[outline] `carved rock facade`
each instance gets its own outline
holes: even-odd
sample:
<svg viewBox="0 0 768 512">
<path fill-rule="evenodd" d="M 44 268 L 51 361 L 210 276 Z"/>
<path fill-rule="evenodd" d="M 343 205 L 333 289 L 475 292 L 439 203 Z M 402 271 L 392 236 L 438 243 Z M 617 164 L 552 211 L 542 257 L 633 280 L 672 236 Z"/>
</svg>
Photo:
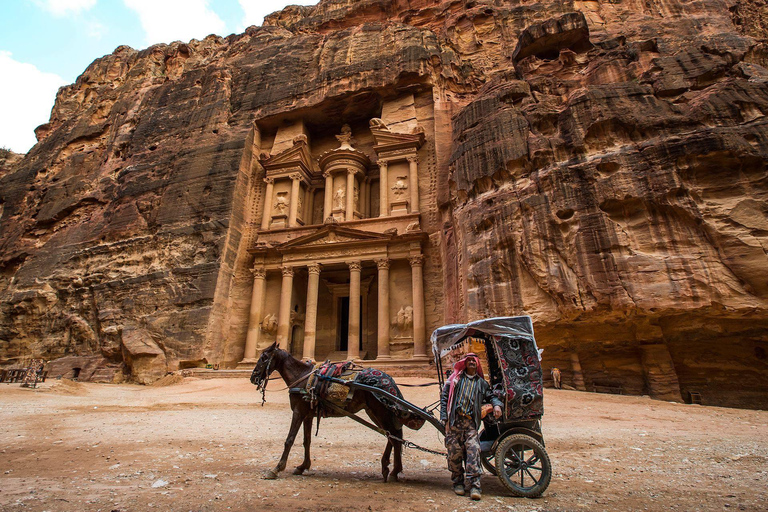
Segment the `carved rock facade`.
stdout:
<svg viewBox="0 0 768 512">
<path fill-rule="evenodd" d="M 765 43 L 765 7 L 755 2 L 519 2 L 414 0 L 323 0 L 315 7 L 290 7 L 240 35 L 152 47 L 139 52 L 123 47 L 92 64 L 76 82 L 60 91 L 49 123 L 38 128 L 39 143 L 22 159 L 0 162 L 0 358 L 8 365 L 30 356 L 78 358 L 123 368 L 141 382 L 168 370 L 214 362 L 233 367 L 273 338 L 304 356 L 310 336 L 317 358 L 341 349 L 334 307 L 354 283 L 363 293 L 360 357 L 413 357 L 419 316 L 412 283 L 422 275 L 424 333 L 442 324 L 494 315 L 532 314 L 546 367 L 557 366 L 566 385 L 687 400 L 700 394 L 703 403 L 768 407 L 768 226 L 767 177 L 768 47 Z M 290 301 L 283 296 L 284 267 L 292 268 Z M 385 315 L 378 306 L 384 287 L 393 298 Z"/>
</svg>

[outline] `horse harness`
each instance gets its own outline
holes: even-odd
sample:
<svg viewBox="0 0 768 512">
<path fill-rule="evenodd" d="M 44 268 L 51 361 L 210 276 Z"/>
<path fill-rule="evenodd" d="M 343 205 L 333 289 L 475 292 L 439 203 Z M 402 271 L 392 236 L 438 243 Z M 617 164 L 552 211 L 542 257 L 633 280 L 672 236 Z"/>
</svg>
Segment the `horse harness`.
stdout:
<svg viewBox="0 0 768 512">
<path fill-rule="evenodd" d="M 357 375 L 363 368 L 351 362 L 333 363 L 327 361 L 318 365 L 309 375 L 308 383 L 303 387 L 296 387 L 290 386 L 289 393 L 299 394 L 310 403 L 311 408 L 315 410 L 317 419 L 316 436 L 319 430 L 319 424 L 322 416 L 327 416 L 328 412 L 347 417 L 379 433 L 391 441 L 400 442 L 402 446 L 441 456 L 447 456 L 446 453 L 428 449 L 396 436 L 382 428 L 345 410 L 342 406 L 352 398 L 355 389 L 346 383 L 354 380 Z"/>
</svg>

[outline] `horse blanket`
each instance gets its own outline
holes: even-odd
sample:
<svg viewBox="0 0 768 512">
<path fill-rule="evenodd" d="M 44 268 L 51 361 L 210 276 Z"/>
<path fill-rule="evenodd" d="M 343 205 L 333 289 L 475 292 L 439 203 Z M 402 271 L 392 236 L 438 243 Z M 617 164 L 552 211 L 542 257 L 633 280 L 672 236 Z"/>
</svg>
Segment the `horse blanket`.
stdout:
<svg viewBox="0 0 768 512">
<path fill-rule="evenodd" d="M 354 367 L 351 362 L 341 363 L 325 363 L 317 363 L 306 385 L 313 408 L 317 405 L 317 401 L 321 398 L 343 408 L 346 402 L 351 399 L 354 391 L 349 385 L 327 381 L 331 377 L 346 381 L 353 381 L 383 390 L 401 399 L 403 396 L 392 377 L 378 369 Z M 402 424 L 414 430 L 420 429 L 425 421 L 393 401 L 378 395 L 373 395 L 395 415 Z"/>
<path fill-rule="evenodd" d="M 403 400 L 403 396 L 392 377 L 380 370 L 372 368 L 365 368 L 355 378 L 356 382 L 381 389 Z M 403 425 L 413 430 L 419 430 L 423 425 L 425 420 L 415 415 L 397 403 L 382 396 L 374 395 L 380 402 L 393 412 Z"/>
</svg>

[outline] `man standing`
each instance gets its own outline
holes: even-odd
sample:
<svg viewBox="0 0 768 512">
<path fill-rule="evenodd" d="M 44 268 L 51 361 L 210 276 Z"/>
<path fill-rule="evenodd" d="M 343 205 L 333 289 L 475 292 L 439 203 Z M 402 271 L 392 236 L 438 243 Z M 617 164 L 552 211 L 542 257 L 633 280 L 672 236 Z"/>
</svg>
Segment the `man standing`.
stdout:
<svg viewBox="0 0 768 512">
<path fill-rule="evenodd" d="M 454 493 L 461 496 L 465 495 L 464 479 L 465 475 L 470 488 L 470 495 L 473 500 L 481 499 L 480 477 L 481 473 L 480 460 L 480 445 L 478 435 L 481 419 L 481 405 L 490 402 L 493 406 L 494 416 L 498 419 L 502 413 L 502 403 L 492 392 L 489 384 L 485 381 L 479 359 L 475 353 L 469 353 L 454 365 L 454 371 L 448 379 L 441 393 L 441 420 L 445 426 L 445 440 Z"/>
</svg>

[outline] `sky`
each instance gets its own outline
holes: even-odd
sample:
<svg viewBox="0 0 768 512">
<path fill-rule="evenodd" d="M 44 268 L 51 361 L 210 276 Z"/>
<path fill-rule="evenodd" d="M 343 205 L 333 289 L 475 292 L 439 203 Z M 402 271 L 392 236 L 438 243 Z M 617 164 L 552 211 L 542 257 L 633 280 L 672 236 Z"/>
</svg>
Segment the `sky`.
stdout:
<svg viewBox="0 0 768 512">
<path fill-rule="evenodd" d="M 264 16 L 288 5 L 315 5 L 319 0 L 0 0 L 0 147 L 24 154 L 35 144 L 34 128 L 48 121 L 58 88 L 74 82 L 92 61 L 115 50 L 120 44 L 142 49 L 154 44 L 203 38 L 210 34 L 225 36 L 243 31 L 249 26 L 262 24 Z"/>
</svg>

